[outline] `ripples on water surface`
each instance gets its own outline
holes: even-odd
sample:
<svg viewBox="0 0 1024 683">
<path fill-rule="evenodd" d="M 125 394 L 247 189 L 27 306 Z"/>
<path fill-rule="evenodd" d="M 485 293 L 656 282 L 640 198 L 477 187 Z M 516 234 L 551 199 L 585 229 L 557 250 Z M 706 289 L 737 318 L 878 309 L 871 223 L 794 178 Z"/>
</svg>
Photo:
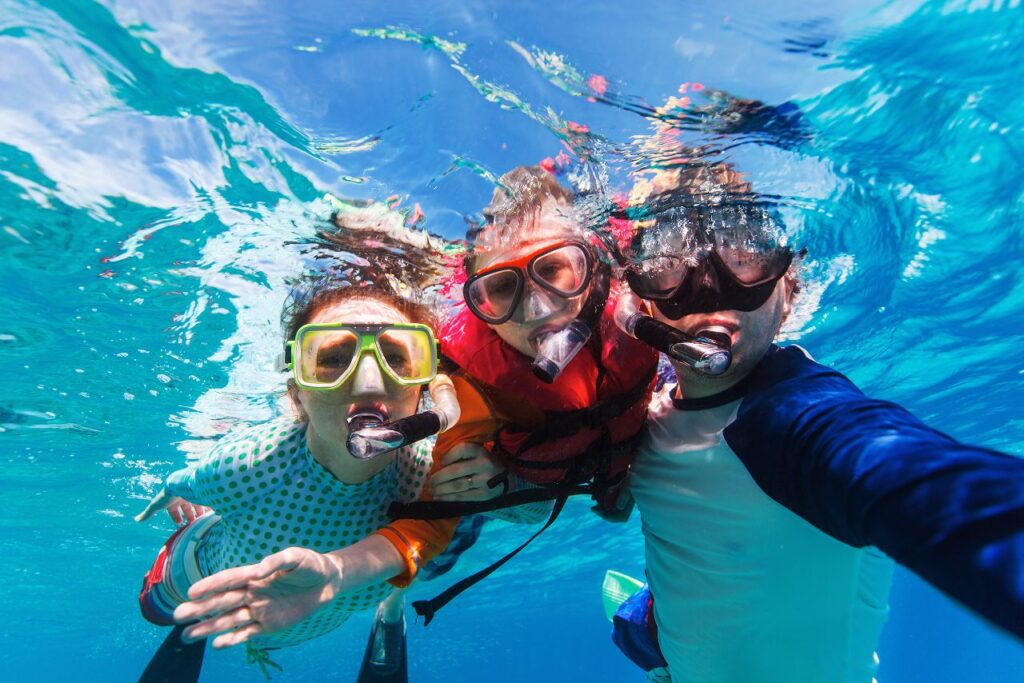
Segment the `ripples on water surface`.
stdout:
<svg viewBox="0 0 1024 683">
<path fill-rule="evenodd" d="M 8 303 L 0 317 L 3 545 L 8 577 L 0 585 L 5 614 L 0 655 L 6 674 L 23 680 L 132 680 L 162 635 L 141 620 L 133 603 L 141 574 L 166 534 L 165 523 L 137 526 L 129 519 L 166 473 L 234 423 L 261 421 L 276 411 L 278 325 L 285 280 L 303 269 L 303 248 L 330 210 L 322 195 L 420 203 L 431 231 L 456 239 L 489 196 L 492 178 L 514 166 L 571 151 L 598 154 L 614 190 L 627 188 L 626 171 L 651 129 L 650 111 L 676 96 L 666 120 L 708 155 L 737 163 L 785 211 L 794 239 L 812 254 L 801 314 L 789 334 L 879 396 L 898 401 L 959 438 L 1022 454 L 1022 244 L 1024 16 L 1019 2 L 893 3 L 773 3 L 770 12 L 752 3 L 632 3 L 630 9 L 586 3 L 396 3 L 176 2 L 3 2 L 0 8 L 0 280 Z M 411 630 L 414 680 L 438 680 L 458 662 L 459 680 L 564 680 L 636 680 L 636 675 L 607 642 L 597 592 L 606 567 L 642 572 L 642 546 L 636 517 L 625 530 L 601 525 L 581 505 L 511 566 L 457 602 L 428 630 Z M 881 681 L 1019 680 L 1024 668 L 1021 647 L 996 634 L 910 577 L 899 575 L 881 653 Z M 348 680 L 362 650 L 368 616 L 327 638 L 281 655 L 288 679 Z M 740 131 L 713 112 L 718 90 L 800 114 L 755 117 Z M 251 675 L 238 652 L 208 657 L 208 681 Z M 482 550 L 506 548 L 522 531 L 498 530 Z M 481 567 L 487 552 L 473 552 L 465 568 Z"/>
</svg>

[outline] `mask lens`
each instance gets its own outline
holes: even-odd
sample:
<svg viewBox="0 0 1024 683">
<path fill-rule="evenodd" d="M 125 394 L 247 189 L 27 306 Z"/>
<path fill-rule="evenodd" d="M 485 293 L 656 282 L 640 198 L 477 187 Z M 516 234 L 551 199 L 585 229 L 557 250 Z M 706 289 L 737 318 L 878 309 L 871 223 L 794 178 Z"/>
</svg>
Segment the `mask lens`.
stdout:
<svg viewBox="0 0 1024 683">
<path fill-rule="evenodd" d="M 790 259 L 788 252 L 778 249 L 767 251 L 762 251 L 755 248 L 746 248 L 731 246 L 718 246 L 717 253 L 723 264 L 737 280 L 745 285 L 753 285 L 776 279 L 784 274 L 789 265 Z"/>
<path fill-rule="evenodd" d="M 672 294 L 683 282 L 691 270 L 691 266 L 683 258 L 672 256 L 660 256 L 647 259 L 627 271 L 627 281 L 633 291 L 642 298 L 654 299 L 663 298 Z"/>
<path fill-rule="evenodd" d="M 334 385 L 344 380 L 354 369 L 359 343 L 358 335 L 351 331 L 343 330 L 311 330 L 304 333 L 299 340 L 300 355 L 299 362 L 300 376 L 303 382 L 310 386 L 325 387 Z"/>
<path fill-rule="evenodd" d="M 435 361 L 433 351 L 433 339 L 426 331 L 414 329 L 386 328 L 377 337 L 378 350 L 384 362 L 394 375 L 404 381 L 420 383 L 430 381 L 435 374 Z"/>
<path fill-rule="evenodd" d="M 550 291 L 564 297 L 572 297 L 580 294 L 586 287 L 589 281 L 590 273 L 589 261 L 586 251 L 579 245 L 570 244 L 539 255 L 529 265 L 530 274 L 536 281 Z"/>
<path fill-rule="evenodd" d="M 521 289 L 522 277 L 518 271 L 510 269 L 489 272 L 474 279 L 466 289 L 467 302 L 475 313 L 486 321 L 497 321 L 508 316 L 515 306 Z"/>
</svg>

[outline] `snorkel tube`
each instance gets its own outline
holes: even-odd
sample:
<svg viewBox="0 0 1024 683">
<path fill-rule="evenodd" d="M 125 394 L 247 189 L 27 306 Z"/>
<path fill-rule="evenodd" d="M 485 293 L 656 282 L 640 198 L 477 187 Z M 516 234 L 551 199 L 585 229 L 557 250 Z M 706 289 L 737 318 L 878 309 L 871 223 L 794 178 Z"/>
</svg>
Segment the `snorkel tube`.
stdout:
<svg viewBox="0 0 1024 683">
<path fill-rule="evenodd" d="M 677 361 L 687 364 L 695 370 L 709 376 L 721 375 L 729 368 L 732 359 L 728 337 L 709 327 L 707 336 L 703 335 L 704 329 L 695 337 L 678 330 L 640 311 L 638 304 L 639 300 L 633 292 L 624 291 L 620 295 L 615 307 L 614 318 L 616 325 L 627 334 L 647 344 Z"/>
<path fill-rule="evenodd" d="M 453 383 L 447 375 L 438 374 L 430 384 L 428 390 L 434 405 L 431 409 L 403 418 L 382 424 L 368 425 L 350 432 L 347 439 L 347 447 L 350 454 L 360 460 L 368 460 L 388 452 L 445 431 L 456 424 L 460 416 L 460 409 Z"/>
<path fill-rule="evenodd" d="M 532 365 L 532 370 L 537 377 L 546 383 L 553 383 L 562 372 L 585 345 L 591 336 L 590 326 L 578 318 L 571 321 L 566 327 L 543 336 L 538 343 L 537 354 Z"/>
</svg>

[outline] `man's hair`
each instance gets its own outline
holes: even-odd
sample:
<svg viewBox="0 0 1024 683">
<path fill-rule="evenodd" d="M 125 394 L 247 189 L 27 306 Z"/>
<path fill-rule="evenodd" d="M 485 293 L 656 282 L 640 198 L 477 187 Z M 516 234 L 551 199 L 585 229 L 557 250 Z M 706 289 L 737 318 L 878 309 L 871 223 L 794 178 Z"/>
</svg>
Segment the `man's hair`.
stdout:
<svg viewBox="0 0 1024 683">
<path fill-rule="evenodd" d="M 766 209 L 764 200 L 755 192 L 750 182 L 731 164 L 720 162 L 693 165 L 659 172 L 652 178 L 638 182 L 630 198 L 634 205 L 642 203 L 640 215 L 654 219 L 660 212 L 681 210 L 704 218 L 713 227 L 718 223 L 719 230 L 724 222 L 742 226 L 756 242 L 757 238 L 777 239 L 781 220 L 774 212 Z M 799 268 L 799 257 L 804 254 L 801 250 L 786 276 L 792 282 L 794 295 L 800 291 Z"/>
</svg>

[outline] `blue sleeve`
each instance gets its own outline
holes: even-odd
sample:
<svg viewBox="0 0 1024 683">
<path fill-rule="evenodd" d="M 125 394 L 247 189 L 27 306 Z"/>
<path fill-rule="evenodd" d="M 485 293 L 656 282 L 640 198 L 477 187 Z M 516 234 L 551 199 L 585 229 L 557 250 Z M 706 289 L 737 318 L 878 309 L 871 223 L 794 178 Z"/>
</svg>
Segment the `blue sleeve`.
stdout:
<svg viewBox="0 0 1024 683">
<path fill-rule="evenodd" d="M 765 493 L 827 534 L 855 547 L 874 545 L 929 582 L 994 623 L 1024 639 L 1024 459 L 961 443 L 927 426 L 896 404 L 868 398 L 841 374 L 811 361 L 798 347 L 773 348 L 753 376 L 735 421 L 724 432 L 726 440 Z"/>
</svg>

